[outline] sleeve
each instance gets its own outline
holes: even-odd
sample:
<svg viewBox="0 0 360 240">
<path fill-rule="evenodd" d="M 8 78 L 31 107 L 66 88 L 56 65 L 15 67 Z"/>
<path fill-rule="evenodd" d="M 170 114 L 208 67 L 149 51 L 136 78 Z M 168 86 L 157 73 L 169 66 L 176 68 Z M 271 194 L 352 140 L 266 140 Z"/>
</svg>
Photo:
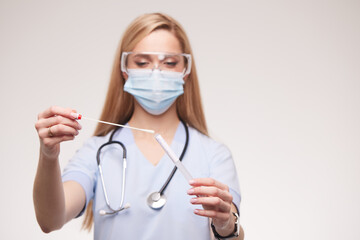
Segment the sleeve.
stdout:
<svg viewBox="0 0 360 240">
<path fill-rule="evenodd" d="M 86 199 L 86 203 L 83 209 L 77 217 L 81 216 L 86 208 L 89 202 L 94 196 L 94 190 L 97 179 L 97 171 L 96 152 L 97 150 L 96 137 L 92 137 L 84 144 L 82 148 L 80 148 L 70 160 L 64 169 L 62 176 L 62 182 L 71 181 L 75 181 L 79 183 L 85 191 Z"/>
<path fill-rule="evenodd" d="M 213 149 L 215 149 L 211 157 L 210 177 L 215 179 L 229 186 L 229 190 L 233 198 L 233 202 L 239 211 L 240 201 L 241 203 L 241 197 L 237 173 L 235 164 L 232 157 L 230 150 L 226 146 L 221 144 L 217 144 Z"/>
</svg>

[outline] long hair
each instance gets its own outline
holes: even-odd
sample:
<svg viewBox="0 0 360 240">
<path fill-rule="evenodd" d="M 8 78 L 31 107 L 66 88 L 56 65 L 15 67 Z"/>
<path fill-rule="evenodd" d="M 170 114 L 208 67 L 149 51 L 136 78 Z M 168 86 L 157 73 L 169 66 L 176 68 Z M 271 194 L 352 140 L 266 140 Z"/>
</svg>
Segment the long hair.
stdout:
<svg viewBox="0 0 360 240">
<path fill-rule="evenodd" d="M 178 40 L 183 52 L 193 56 L 189 41 L 184 30 L 177 21 L 167 15 L 160 13 L 143 14 L 134 20 L 128 27 L 123 35 L 116 53 L 106 99 L 100 119 L 105 121 L 123 124 L 127 123 L 130 119 L 134 111 L 134 97 L 123 90 L 125 80 L 120 70 L 121 62 L 121 52 L 132 51 L 137 44 L 145 37 L 156 30 L 162 29 L 167 30 L 173 34 Z M 207 128 L 201 101 L 199 85 L 194 60 L 192 60 L 191 72 L 188 76 L 184 85 L 184 93 L 176 99 L 176 108 L 178 117 L 192 127 L 196 129 L 203 134 L 208 135 Z M 93 222 L 92 202 L 91 200 L 87 207 L 83 224 L 83 228 L 90 230 Z M 98 124 L 95 130 L 94 136 L 104 136 L 116 127 L 110 125 Z"/>
</svg>

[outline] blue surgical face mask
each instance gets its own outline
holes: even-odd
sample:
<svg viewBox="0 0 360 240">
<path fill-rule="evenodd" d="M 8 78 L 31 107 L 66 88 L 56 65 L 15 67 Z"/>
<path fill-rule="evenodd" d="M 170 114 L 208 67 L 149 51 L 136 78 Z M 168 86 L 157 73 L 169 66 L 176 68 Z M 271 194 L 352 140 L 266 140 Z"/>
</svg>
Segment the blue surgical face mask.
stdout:
<svg viewBox="0 0 360 240">
<path fill-rule="evenodd" d="M 183 94 L 183 86 L 184 82 L 182 73 L 177 72 L 165 71 L 146 69 L 137 70 L 133 69 L 128 69 L 128 78 L 124 86 L 124 91 L 125 91 L 133 95 L 137 101 L 145 110 L 151 114 L 155 115 L 159 115 L 165 112 L 174 102 L 179 95 Z"/>
</svg>

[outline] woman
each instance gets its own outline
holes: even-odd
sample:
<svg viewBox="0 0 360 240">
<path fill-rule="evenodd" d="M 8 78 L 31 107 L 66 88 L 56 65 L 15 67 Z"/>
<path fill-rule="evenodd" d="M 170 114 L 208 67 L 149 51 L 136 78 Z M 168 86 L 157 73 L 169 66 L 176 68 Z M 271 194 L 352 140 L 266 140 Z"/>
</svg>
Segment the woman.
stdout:
<svg viewBox="0 0 360 240">
<path fill-rule="evenodd" d="M 76 120 L 75 110 L 53 106 L 39 114 L 36 126 L 40 140 L 40 157 L 34 185 L 34 204 L 38 223 L 45 233 L 61 228 L 66 222 L 86 212 L 84 224 L 89 229 L 95 222 L 94 239 L 209 239 L 212 233 L 220 240 L 222 236 L 242 238 L 242 233 L 238 237 L 238 209 L 240 202 L 240 196 L 235 167 L 230 153 L 226 147 L 210 139 L 208 135 L 201 103 L 197 76 L 189 41 L 180 25 L 172 18 L 163 14 L 144 14 L 133 21 L 124 34 L 117 51 L 107 96 L 101 117 L 102 120 L 152 130 L 162 135 L 178 156 L 184 155 L 182 161 L 184 165 L 195 178 L 187 183 L 179 171 L 175 172 L 168 185 L 164 185 L 174 166 L 151 134 L 124 128 L 118 129 L 110 125 L 99 124 L 93 137 L 78 151 L 69 163 L 61 176 L 58 158 L 60 151 L 59 143 L 74 139 L 82 127 Z M 101 160 L 96 158 L 98 149 L 110 139 L 122 142 L 127 150 L 126 184 L 122 185 L 124 167 L 121 156 L 123 150 L 118 146 L 106 147 L 99 154 Z M 160 195 L 148 195 L 164 187 L 161 196 L 168 198 L 164 206 L 148 206 L 147 201 L 159 201 Z M 103 183 L 98 169 L 98 161 L 103 169 Z M 122 207 L 121 211 L 112 212 L 111 208 L 117 210 Z"/>
</svg>

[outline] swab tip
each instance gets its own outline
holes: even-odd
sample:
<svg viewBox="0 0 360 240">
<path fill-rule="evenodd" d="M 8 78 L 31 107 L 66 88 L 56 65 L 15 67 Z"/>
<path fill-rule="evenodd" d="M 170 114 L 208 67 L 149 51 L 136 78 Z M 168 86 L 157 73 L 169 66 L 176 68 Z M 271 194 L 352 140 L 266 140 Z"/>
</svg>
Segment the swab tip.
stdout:
<svg viewBox="0 0 360 240">
<path fill-rule="evenodd" d="M 82 119 L 82 115 L 79 113 L 71 112 L 70 114 L 73 118 L 77 120 L 81 120 Z"/>
</svg>

